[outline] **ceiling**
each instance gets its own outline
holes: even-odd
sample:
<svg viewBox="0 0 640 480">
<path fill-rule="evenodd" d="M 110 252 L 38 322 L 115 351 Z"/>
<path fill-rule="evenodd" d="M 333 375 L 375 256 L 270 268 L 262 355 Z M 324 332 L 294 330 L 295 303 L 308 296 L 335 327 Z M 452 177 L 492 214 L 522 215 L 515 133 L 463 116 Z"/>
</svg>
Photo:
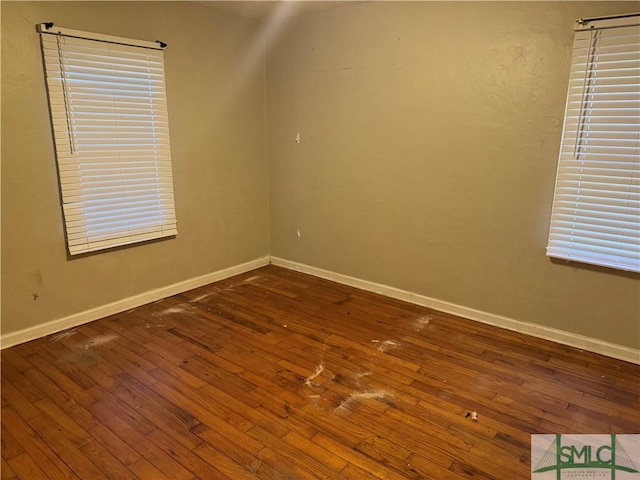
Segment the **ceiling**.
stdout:
<svg viewBox="0 0 640 480">
<path fill-rule="evenodd" d="M 278 10 L 284 11 L 286 9 L 286 14 L 297 14 L 333 8 L 351 3 L 356 3 L 356 0 L 344 0 L 340 1 L 328 0 L 264 0 L 260 1 L 226 0 L 220 1 L 207 1 L 202 3 L 243 16 L 264 19 L 271 17 Z"/>
</svg>

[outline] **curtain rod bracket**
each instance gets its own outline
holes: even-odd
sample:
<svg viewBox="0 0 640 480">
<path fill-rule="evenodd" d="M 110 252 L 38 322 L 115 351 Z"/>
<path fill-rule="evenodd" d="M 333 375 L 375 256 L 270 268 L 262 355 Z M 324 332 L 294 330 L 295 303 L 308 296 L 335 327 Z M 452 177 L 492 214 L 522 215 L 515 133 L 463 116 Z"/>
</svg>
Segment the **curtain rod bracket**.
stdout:
<svg viewBox="0 0 640 480">
<path fill-rule="evenodd" d="M 44 25 L 47 30 L 51 29 L 52 27 L 53 29 L 54 23 L 55 22 L 45 22 Z"/>
<path fill-rule="evenodd" d="M 156 40 L 156 44 L 157 43 L 162 47 L 160 48 L 165 48 L 167 47 L 167 43 L 164 42 L 159 40 Z"/>
</svg>

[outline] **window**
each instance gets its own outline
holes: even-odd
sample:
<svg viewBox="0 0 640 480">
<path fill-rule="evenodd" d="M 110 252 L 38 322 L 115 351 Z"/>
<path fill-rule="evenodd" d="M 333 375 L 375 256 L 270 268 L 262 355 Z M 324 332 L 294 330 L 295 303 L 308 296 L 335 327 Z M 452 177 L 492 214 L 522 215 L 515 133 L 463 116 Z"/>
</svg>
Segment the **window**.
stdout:
<svg viewBox="0 0 640 480">
<path fill-rule="evenodd" d="M 640 15 L 629 15 L 603 19 L 579 20 L 576 27 L 562 141 L 558 167 L 547 252 L 548 256 L 630 271 L 640 272 Z"/>
<path fill-rule="evenodd" d="M 163 43 L 144 42 L 60 28 L 49 23 L 39 25 L 54 137 L 68 248 L 71 255 L 79 254 L 177 234 L 174 202 L 164 70 Z"/>
</svg>

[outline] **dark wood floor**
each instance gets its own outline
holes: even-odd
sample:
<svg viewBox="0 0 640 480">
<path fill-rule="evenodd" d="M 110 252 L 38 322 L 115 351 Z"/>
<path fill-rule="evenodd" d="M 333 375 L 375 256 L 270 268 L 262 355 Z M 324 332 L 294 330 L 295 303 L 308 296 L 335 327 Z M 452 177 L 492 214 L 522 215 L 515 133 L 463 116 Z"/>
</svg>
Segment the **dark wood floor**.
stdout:
<svg viewBox="0 0 640 480">
<path fill-rule="evenodd" d="M 530 435 L 534 433 L 640 433 L 640 367 L 534 338 L 513 333 L 283 269 L 271 266 L 6 350 L 2 351 L 2 479 L 255 479 L 530 479 Z M 477 422 L 466 415 L 477 411 Z"/>
</svg>

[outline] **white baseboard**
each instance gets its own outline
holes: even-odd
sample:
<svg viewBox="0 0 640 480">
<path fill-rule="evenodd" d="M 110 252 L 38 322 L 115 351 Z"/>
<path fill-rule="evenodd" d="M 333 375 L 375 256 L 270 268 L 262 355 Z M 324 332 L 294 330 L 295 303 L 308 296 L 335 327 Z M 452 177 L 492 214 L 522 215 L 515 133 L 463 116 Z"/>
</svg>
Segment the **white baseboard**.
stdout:
<svg viewBox="0 0 640 480">
<path fill-rule="evenodd" d="M 411 292 L 345 275 L 272 256 L 270 260 L 272 264 L 358 288 L 398 299 L 494 326 L 544 339 L 640 365 L 640 350 L 634 349 L 585 336 L 541 325 L 517 320 L 417 294 Z"/>
<path fill-rule="evenodd" d="M 0 350 L 121 312 L 202 286 L 264 266 L 270 263 L 279 266 L 405 301 L 498 327 L 544 339 L 640 365 L 640 350 L 545 326 L 517 320 L 417 294 L 403 290 L 276 257 L 265 256 L 242 264 L 149 291 L 59 319 L 0 336 Z"/>
<path fill-rule="evenodd" d="M 6 348 L 102 318 L 111 315 L 118 313 L 196 288 L 270 264 L 270 257 L 266 256 L 245 263 L 166 286 L 148 291 L 88 310 L 42 324 L 6 334 L 0 335 L 0 349 Z"/>
</svg>

